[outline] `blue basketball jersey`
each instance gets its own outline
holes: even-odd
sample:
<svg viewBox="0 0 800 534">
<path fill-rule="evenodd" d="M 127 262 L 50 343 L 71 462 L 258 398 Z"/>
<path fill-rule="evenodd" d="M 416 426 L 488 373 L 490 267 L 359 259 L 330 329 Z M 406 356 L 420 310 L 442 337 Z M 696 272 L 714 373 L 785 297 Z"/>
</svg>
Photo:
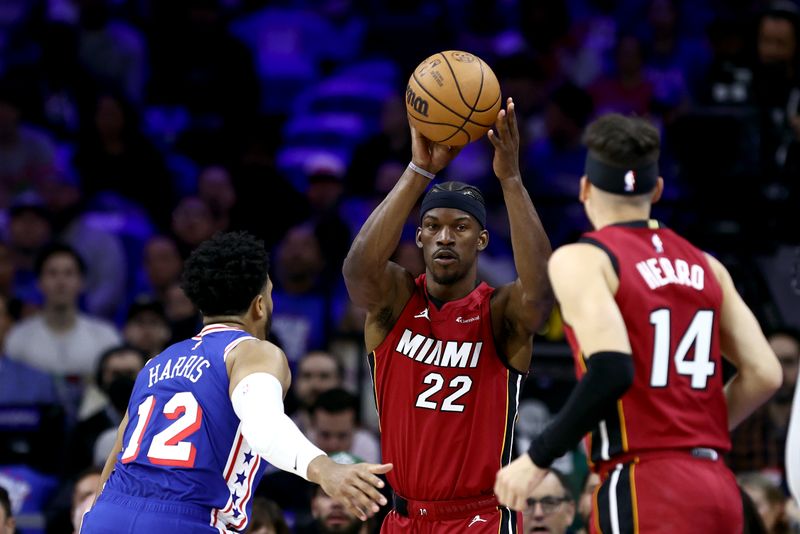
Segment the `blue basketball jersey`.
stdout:
<svg viewBox="0 0 800 534">
<path fill-rule="evenodd" d="M 128 421 L 120 454 L 105 489 L 117 494 L 161 502 L 173 502 L 208 509 L 208 525 L 221 532 L 240 532 L 247 526 L 254 490 L 264 472 L 266 462 L 253 451 L 241 433 L 240 422 L 232 407 L 225 361 L 231 350 L 243 341 L 257 339 L 244 331 L 223 325 L 209 325 L 193 338 L 174 344 L 148 362 L 137 378 L 128 408 Z"/>
</svg>

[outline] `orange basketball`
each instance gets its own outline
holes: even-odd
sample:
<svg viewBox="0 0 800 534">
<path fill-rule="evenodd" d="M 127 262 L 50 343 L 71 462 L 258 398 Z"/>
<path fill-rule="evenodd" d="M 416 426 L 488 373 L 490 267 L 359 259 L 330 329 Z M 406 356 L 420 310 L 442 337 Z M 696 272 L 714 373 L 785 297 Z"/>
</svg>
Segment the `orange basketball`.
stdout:
<svg viewBox="0 0 800 534">
<path fill-rule="evenodd" d="M 460 146 L 476 140 L 485 134 L 495 121 L 501 105 L 501 92 L 497 78 L 489 66 L 478 57 L 467 52 L 451 50 L 432 55 L 419 64 L 410 77 L 406 91 L 406 106 L 412 125 L 427 138 L 435 142 L 452 146 Z"/>
</svg>

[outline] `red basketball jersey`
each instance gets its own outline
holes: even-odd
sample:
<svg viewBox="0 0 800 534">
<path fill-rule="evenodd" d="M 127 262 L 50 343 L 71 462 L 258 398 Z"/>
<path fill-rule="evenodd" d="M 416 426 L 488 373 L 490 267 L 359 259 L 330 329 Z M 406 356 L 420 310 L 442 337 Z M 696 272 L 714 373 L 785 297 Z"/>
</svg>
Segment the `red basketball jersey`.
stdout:
<svg viewBox="0 0 800 534">
<path fill-rule="evenodd" d="M 424 274 L 416 279 L 415 290 L 389 334 L 369 357 L 380 424 L 383 460 L 395 464 L 387 476 L 394 490 L 401 496 L 416 500 L 448 500 L 492 494 L 496 472 L 510 461 L 513 433 L 523 375 L 507 367 L 499 357 L 494 342 L 490 309 L 490 299 L 494 289 L 483 282 L 464 298 L 444 303 L 440 309 L 428 298 Z"/>
<path fill-rule="evenodd" d="M 626 324 L 634 359 L 635 375 L 633 384 L 618 402 L 616 407 L 592 432 L 587 443 L 593 463 L 604 462 L 622 453 L 661 449 L 708 447 L 726 452 L 730 447 L 719 340 L 719 314 L 722 301 L 722 290 L 703 252 L 670 230 L 652 220 L 613 225 L 585 234 L 581 240 L 598 246 L 607 252 L 619 277 L 619 286 L 615 298 Z M 574 355 L 578 377 L 585 373 L 586 363 L 573 332 L 567 327 L 566 333 Z"/>
</svg>

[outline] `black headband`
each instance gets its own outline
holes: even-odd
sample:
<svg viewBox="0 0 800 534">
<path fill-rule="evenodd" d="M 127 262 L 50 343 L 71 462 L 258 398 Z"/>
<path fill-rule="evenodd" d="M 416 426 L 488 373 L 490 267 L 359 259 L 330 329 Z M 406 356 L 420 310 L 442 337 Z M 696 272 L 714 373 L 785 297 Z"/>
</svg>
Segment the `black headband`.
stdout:
<svg viewBox="0 0 800 534">
<path fill-rule="evenodd" d="M 486 228 L 486 211 L 484 205 L 471 189 L 463 189 L 459 191 L 452 191 L 441 189 L 434 187 L 424 197 L 421 205 L 420 214 L 420 218 L 424 217 L 425 213 L 430 210 L 436 208 L 449 208 L 458 209 L 472 215 L 480 224 L 482 228 Z"/>
<path fill-rule="evenodd" d="M 586 157 L 585 174 L 590 182 L 600 189 L 610 193 L 624 195 L 638 195 L 652 191 L 656 185 L 659 173 L 657 161 L 636 167 L 618 167 L 607 164 L 599 160 L 590 153 Z"/>
</svg>

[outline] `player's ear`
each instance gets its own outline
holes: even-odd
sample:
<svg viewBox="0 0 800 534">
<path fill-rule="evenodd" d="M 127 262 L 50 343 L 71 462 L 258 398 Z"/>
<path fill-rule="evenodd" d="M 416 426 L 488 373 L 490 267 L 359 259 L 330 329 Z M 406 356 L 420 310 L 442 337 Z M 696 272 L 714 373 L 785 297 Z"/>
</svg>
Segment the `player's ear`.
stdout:
<svg viewBox="0 0 800 534">
<path fill-rule="evenodd" d="M 664 182 L 662 177 L 658 177 L 656 185 L 651 198 L 651 202 L 654 203 L 658 202 L 662 195 L 664 186 Z"/>
<path fill-rule="evenodd" d="M 260 319 L 267 314 L 267 309 L 266 302 L 262 294 L 260 294 L 255 297 L 251 303 L 251 312 L 256 319 Z"/>
<path fill-rule="evenodd" d="M 415 241 L 418 248 L 422 249 L 423 245 L 421 241 L 421 236 L 422 228 L 418 226 L 416 232 L 415 237 Z"/>
<path fill-rule="evenodd" d="M 478 239 L 478 251 L 484 251 L 488 245 L 489 241 L 489 235 L 488 231 L 484 229 L 480 233 Z"/>
<path fill-rule="evenodd" d="M 588 198 L 591 187 L 591 185 L 586 175 L 581 177 L 579 187 L 579 199 L 581 203 L 585 203 Z"/>
</svg>

